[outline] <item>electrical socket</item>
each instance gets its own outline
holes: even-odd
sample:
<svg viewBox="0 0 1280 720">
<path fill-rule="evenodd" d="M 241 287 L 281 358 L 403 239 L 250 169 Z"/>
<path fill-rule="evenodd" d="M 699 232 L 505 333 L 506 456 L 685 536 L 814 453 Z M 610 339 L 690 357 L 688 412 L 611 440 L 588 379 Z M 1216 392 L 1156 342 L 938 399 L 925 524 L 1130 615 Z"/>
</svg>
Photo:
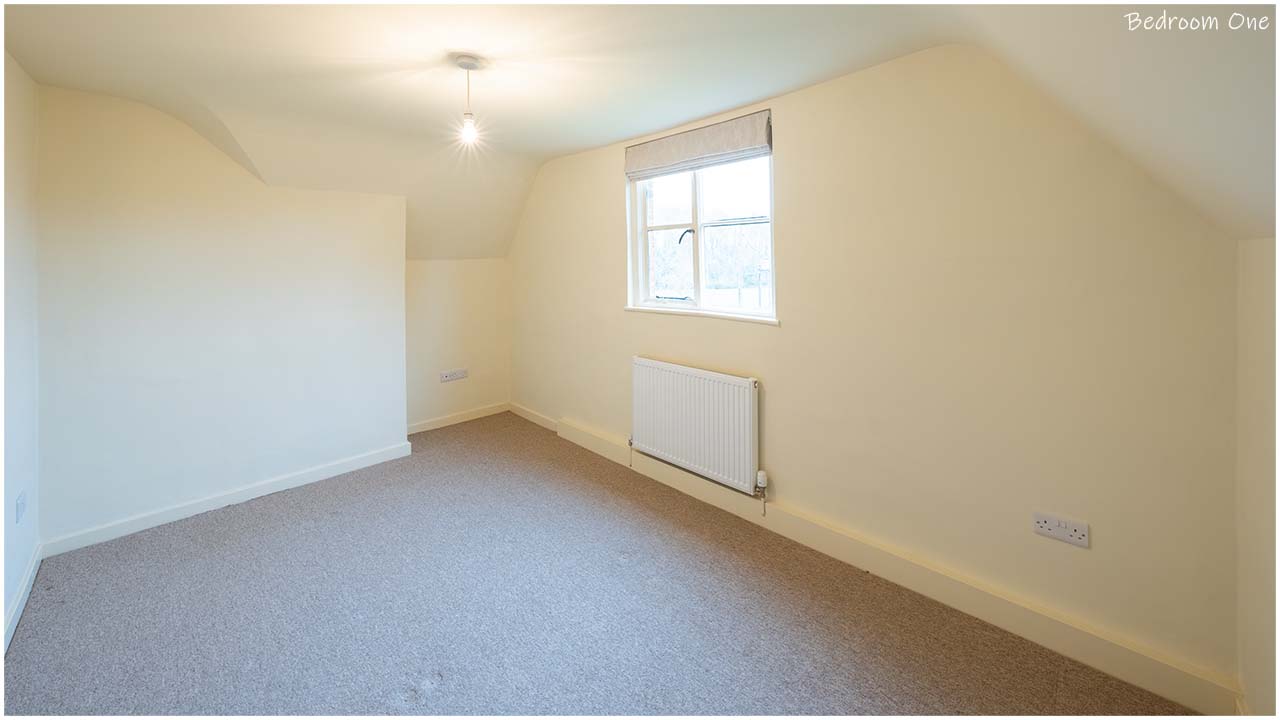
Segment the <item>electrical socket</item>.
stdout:
<svg viewBox="0 0 1280 720">
<path fill-rule="evenodd" d="M 1090 528 L 1088 523 L 1069 520 L 1044 513 L 1033 513 L 1034 532 L 1040 535 L 1082 547 L 1090 548 Z"/>
<path fill-rule="evenodd" d="M 464 368 L 440 373 L 440 382 L 445 383 L 468 378 L 468 370 Z"/>
<path fill-rule="evenodd" d="M 15 524 L 21 524 L 26 511 L 26 501 L 25 490 L 17 496 L 15 503 Z"/>
</svg>

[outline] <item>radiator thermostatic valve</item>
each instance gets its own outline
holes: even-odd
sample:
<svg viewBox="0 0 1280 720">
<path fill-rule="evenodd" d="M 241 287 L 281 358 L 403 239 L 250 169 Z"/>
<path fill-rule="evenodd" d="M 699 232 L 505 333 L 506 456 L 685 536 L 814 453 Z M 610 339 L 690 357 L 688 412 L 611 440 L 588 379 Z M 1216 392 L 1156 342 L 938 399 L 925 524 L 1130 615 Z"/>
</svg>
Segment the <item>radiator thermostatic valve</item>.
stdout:
<svg viewBox="0 0 1280 720">
<path fill-rule="evenodd" d="M 760 497 L 762 504 L 762 516 L 765 516 L 767 507 L 766 490 L 768 482 L 767 472 L 761 470 L 757 472 L 755 494 Z"/>
</svg>

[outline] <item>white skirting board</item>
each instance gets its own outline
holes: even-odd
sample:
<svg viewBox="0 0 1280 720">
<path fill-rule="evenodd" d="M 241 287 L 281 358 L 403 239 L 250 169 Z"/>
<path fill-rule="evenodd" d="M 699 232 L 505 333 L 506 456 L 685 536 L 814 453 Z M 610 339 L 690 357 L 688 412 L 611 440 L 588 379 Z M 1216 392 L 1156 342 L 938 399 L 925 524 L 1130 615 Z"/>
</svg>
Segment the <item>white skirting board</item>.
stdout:
<svg viewBox="0 0 1280 720">
<path fill-rule="evenodd" d="M 633 456 L 623 437 L 597 431 L 571 419 L 556 420 L 522 405 L 497 405 L 419 423 L 440 427 L 508 410 L 598 454 L 624 465 L 632 464 L 637 472 L 819 551 L 908 588 L 1203 713 L 1219 715 L 1240 712 L 1244 707 L 1233 680 L 1139 647 L 1051 609 L 1041 607 L 900 550 L 776 503 L 770 503 L 768 515 L 762 518 L 758 501 L 638 453 Z M 203 512 L 408 455 L 411 449 L 407 442 L 242 487 L 235 490 L 59 537 L 36 548 L 23 579 L 23 591 L 6 619 L 6 649 L 23 610 L 42 557 L 47 557 L 118 537 Z"/>
<path fill-rule="evenodd" d="M 5 643 L 6 650 L 23 611 L 41 559 L 102 542 L 228 505 L 242 502 L 271 493 L 307 484 L 408 455 L 411 451 L 410 443 L 404 442 L 366 453 L 341 459 L 318 466 L 244 486 L 227 492 L 145 513 L 62 536 L 37 546 L 23 581 L 23 592 L 6 618 Z M 410 434 L 439 428 L 511 410 L 508 403 L 500 403 L 463 412 L 410 424 L 407 429 Z"/>
<path fill-rule="evenodd" d="M 408 425 L 408 434 L 414 434 L 436 429 L 508 411 L 512 406 L 504 402 L 448 415 L 412 423 Z"/>
<path fill-rule="evenodd" d="M 514 403 L 511 411 L 558 433 L 563 438 L 658 481 L 818 551 L 917 592 L 1095 668 L 1205 714 L 1222 715 L 1237 713 L 1239 696 L 1235 679 L 1160 653 L 1098 628 L 1078 618 L 1028 601 L 923 558 L 778 503 L 770 502 L 767 515 L 761 517 L 761 502 L 644 455 L 630 452 L 624 437 L 598 431 L 570 418 L 554 421 L 542 414 Z"/>
<path fill-rule="evenodd" d="M 524 406 L 514 403 L 510 403 L 510 411 L 523 418 L 541 426 L 553 432 L 558 432 L 558 422 L 550 417 L 543 415 Z"/>
<path fill-rule="evenodd" d="M 12 608 L 10 608 L 5 620 L 4 648 L 6 652 L 24 610 L 42 559 L 45 553 L 43 545 L 37 543 L 29 560 L 21 582 L 21 589 Z"/>
<path fill-rule="evenodd" d="M 268 494 L 329 478 L 376 464 L 409 455 L 412 449 L 408 441 L 358 455 L 345 458 L 284 475 L 254 483 L 203 498 L 136 515 L 120 520 L 64 535 L 44 543 L 44 556 L 48 557 L 109 540 L 221 507 L 242 502 Z"/>
</svg>

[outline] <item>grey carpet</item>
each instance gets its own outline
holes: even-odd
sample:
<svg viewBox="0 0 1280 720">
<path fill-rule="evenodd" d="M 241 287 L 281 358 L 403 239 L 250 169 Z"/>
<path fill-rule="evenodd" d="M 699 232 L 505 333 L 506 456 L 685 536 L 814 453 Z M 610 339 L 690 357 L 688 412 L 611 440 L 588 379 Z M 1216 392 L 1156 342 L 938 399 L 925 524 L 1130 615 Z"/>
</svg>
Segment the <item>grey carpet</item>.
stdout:
<svg viewBox="0 0 1280 720">
<path fill-rule="evenodd" d="M 509 413 L 414 436 L 412 456 L 46 559 L 5 660 L 5 704 L 9 714 L 671 714 L 1186 713 L 1186 709 L 734 517 L 609 462 Z"/>
</svg>

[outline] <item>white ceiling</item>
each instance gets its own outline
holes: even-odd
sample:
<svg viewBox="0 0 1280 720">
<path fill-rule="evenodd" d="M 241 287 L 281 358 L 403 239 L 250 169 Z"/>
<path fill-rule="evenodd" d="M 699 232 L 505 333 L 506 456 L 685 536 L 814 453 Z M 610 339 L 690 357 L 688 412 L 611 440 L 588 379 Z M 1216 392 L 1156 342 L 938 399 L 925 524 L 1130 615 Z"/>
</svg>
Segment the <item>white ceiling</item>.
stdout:
<svg viewBox="0 0 1280 720">
<path fill-rule="evenodd" d="M 407 197 L 410 258 L 503 256 L 536 169 L 547 158 L 649 133 L 782 93 L 937 44 L 970 41 L 992 50 L 1231 232 L 1241 236 L 1274 236 L 1274 33 L 1128 33 L 1122 15 L 1129 8 L 857 6 L 6 6 L 6 12 L 6 49 L 40 83 L 112 94 L 149 103 L 186 121 L 243 166 L 271 184 L 403 194 Z M 481 148 L 465 152 L 453 141 L 464 98 L 463 74 L 446 59 L 454 51 L 478 52 L 491 63 L 472 77 L 473 107 L 485 138 Z M 1217 6 L 1203 10 L 1225 18 L 1231 10 Z"/>
</svg>

